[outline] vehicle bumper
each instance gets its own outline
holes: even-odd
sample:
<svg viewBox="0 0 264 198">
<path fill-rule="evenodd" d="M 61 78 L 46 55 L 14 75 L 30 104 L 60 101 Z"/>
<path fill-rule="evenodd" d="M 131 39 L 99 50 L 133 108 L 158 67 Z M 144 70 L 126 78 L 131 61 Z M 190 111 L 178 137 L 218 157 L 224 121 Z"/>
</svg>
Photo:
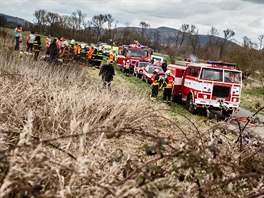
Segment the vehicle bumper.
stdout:
<svg viewBox="0 0 264 198">
<path fill-rule="evenodd" d="M 203 107 L 208 108 L 213 107 L 211 108 L 226 109 L 237 109 L 239 106 L 239 102 L 229 102 L 213 100 L 199 99 L 195 99 L 195 105 L 198 107 Z"/>
</svg>

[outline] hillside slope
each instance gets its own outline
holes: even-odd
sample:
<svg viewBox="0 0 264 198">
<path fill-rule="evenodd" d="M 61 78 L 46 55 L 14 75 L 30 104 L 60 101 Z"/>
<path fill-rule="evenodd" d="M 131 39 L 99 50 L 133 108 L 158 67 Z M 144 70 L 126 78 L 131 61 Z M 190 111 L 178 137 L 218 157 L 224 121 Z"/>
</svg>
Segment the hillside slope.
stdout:
<svg viewBox="0 0 264 198">
<path fill-rule="evenodd" d="M 0 58 L 0 169 L 0 196 L 5 197 L 21 197 L 25 196 L 52 197 L 178 197 L 186 196 L 191 197 L 203 196 L 208 197 L 219 197 L 246 196 L 262 188 L 263 180 L 263 156 L 259 156 L 255 148 L 262 147 L 258 144 L 254 148 L 244 142 L 240 144 L 236 143 L 237 136 L 226 128 L 227 123 L 212 124 L 208 121 L 174 112 L 156 102 L 151 102 L 145 94 L 140 92 L 130 81 L 117 71 L 111 91 L 101 89 L 101 83 L 97 69 L 84 67 L 77 64 L 61 65 L 49 65 L 43 62 L 35 61 L 25 56 L 21 57 L 15 52 L 1 49 Z"/>
</svg>

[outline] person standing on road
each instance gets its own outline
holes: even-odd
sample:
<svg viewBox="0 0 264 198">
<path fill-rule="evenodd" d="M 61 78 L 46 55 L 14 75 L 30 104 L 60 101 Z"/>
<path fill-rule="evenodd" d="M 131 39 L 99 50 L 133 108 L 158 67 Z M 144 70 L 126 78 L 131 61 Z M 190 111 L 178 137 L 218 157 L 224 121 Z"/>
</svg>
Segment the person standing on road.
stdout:
<svg viewBox="0 0 264 198">
<path fill-rule="evenodd" d="M 20 44 L 21 41 L 22 43 L 22 28 L 19 24 L 15 29 L 15 42 L 16 40 L 15 50 L 19 50 Z"/>
<path fill-rule="evenodd" d="M 174 80 L 174 78 L 175 77 L 171 76 L 171 72 L 172 71 L 168 70 L 165 72 L 166 76 L 164 81 L 165 85 L 163 94 L 163 98 L 164 102 L 168 102 L 169 105 L 171 102 L 172 89 Z"/>
<path fill-rule="evenodd" d="M 115 75 L 114 66 L 113 68 L 112 62 L 109 62 L 109 63 L 102 65 L 100 69 L 99 76 L 102 76 L 103 86 L 104 90 L 106 87 L 109 91 L 110 89 L 111 82 L 113 79 L 113 75 Z"/>
<path fill-rule="evenodd" d="M 159 87 L 160 83 L 160 77 L 158 73 L 159 73 L 159 70 L 157 69 L 155 69 L 151 78 L 152 82 L 151 87 L 152 87 L 151 92 L 151 97 L 156 98 L 157 98 L 158 94 Z"/>
</svg>

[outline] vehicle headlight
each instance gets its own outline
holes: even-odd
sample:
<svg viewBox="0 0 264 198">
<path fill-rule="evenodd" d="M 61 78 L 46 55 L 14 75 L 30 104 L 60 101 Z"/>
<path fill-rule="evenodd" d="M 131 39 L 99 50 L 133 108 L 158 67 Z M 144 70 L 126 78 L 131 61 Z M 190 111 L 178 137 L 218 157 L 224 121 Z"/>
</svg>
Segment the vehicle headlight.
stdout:
<svg viewBox="0 0 264 198">
<path fill-rule="evenodd" d="M 207 99 L 207 95 L 204 95 L 203 98 L 206 99 Z"/>
<path fill-rule="evenodd" d="M 233 102 L 237 102 L 238 101 L 237 98 L 233 98 Z"/>
</svg>

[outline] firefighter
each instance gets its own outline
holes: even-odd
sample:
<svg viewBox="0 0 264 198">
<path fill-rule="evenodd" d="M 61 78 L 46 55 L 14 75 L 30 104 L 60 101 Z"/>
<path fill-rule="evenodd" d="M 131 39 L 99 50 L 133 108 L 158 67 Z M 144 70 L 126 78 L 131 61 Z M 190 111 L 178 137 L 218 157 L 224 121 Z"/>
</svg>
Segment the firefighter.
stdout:
<svg viewBox="0 0 264 198">
<path fill-rule="evenodd" d="M 79 44 L 77 43 L 75 43 L 74 48 L 74 60 L 77 60 L 77 62 L 80 58 L 80 54 L 81 48 Z"/>
<path fill-rule="evenodd" d="M 127 77 L 129 75 L 130 67 L 130 62 L 131 61 L 127 60 L 124 65 L 124 72 Z"/>
<path fill-rule="evenodd" d="M 113 62 L 114 58 L 114 54 L 110 53 L 109 56 L 108 60 L 109 62 Z"/>
<path fill-rule="evenodd" d="M 115 75 L 114 66 L 113 68 L 112 62 L 108 61 L 108 64 L 106 64 L 102 65 L 100 69 L 99 76 L 101 75 L 102 77 L 103 84 L 103 88 L 108 88 L 106 89 L 110 90 L 111 81 L 113 80 L 113 75 Z"/>
<path fill-rule="evenodd" d="M 45 41 L 46 48 L 50 48 L 49 47 L 52 41 L 51 40 L 51 35 L 49 34 Z"/>
<path fill-rule="evenodd" d="M 92 61 L 93 61 L 93 65 L 97 67 L 100 67 L 101 65 L 102 60 L 103 62 L 103 54 L 102 50 L 95 50 L 93 54 Z"/>
<path fill-rule="evenodd" d="M 51 42 L 52 44 L 51 35 L 49 34 L 45 41 L 46 48 L 47 50 L 46 51 L 46 55 L 49 55 L 50 53 L 49 49 Z"/>
<path fill-rule="evenodd" d="M 165 72 L 166 76 L 164 80 L 164 85 L 165 85 L 163 93 L 163 98 L 164 102 L 168 102 L 169 105 L 171 102 L 172 89 L 173 87 L 174 78 L 171 74 L 171 72 L 172 71 L 168 70 Z"/>
<path fill-rule="evenodd" d="M 21 25 L 18 25 L 15 29 L 15 42 L 16 40 L 15 50 L 19 50 L 20 44 L 22 41 L 22 29 Z"/>
<path fill-rule="evenodd" d="M 57 43 L 57 41 L 55 38 L 51 43 L 49 47 L 50 59 L 49 58 L 48 62 L 56 62 L 56 61 L 58 57 L 59 51 L 58 47 L 56 43 Z"/>
<path fill-rule="evenodd" d="M 168 71 L 167 70 L 167 61 L 165 60 L 163 61 L 161 66 L 164 72 Z"/>
<path fill-rule="evenodd" d="M 37 60 L 38 56 L 39 56 L 40 50 L 42 46 L 41 45 L 41 37 L 40 36 L 36 36 L 35 40 L 34 41 L 34 46 L 33 44 L 34 48 L 34 60 Z"/>
<path fill-rule="evenodd" d="M 88 50 L 90 51 L 87 52 L 88 62 L 88 64 L 91 64 L 92 63 L 91 59 L 92 61 L 92 57 L 95 50 L 94 47 L 90 47 L 92 48 Z"/>
<path fill-rule="evenodd" d="M 34 31 L 30 31 L 32 32 L 27 36 L 26 40 L 27 46 L 27 50 L 28 52 L 32 52 L 33 50 L 33 45 L 35 38 L 35 36 Z"/>
<path fill-rule="evenodd" d="M 152 87 L 151 92 L 151 97 L 156 98 L 157 98 L 158 94 L 158 92 L 160 84 L 160 77 L 158 73 L 159 73 L 159 70 L 157 69 L 155 69 L 151 78 L 152 83 L 151 86 Z"/>
</svg>

